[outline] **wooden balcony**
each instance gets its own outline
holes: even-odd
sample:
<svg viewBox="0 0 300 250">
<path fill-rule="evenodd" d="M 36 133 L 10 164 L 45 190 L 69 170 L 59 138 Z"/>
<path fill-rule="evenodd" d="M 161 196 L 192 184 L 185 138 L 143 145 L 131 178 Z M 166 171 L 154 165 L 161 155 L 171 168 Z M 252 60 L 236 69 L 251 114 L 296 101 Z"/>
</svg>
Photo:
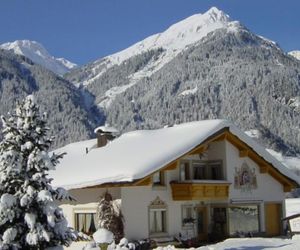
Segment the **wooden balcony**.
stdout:
<svg viewBox="0 0 300 250">
<path fill-rule="evenodd" d="M 172 182 L 170 183 L 172 190 L 172 194 L 173 200 L 179 200 L 177 201 L 188 200 L 221 200 L 228 199 L 230 183 L 225 181 L 215 181 L 200 181 L 194 182 L 196 181 L 186 182 Z"/>
</svg>

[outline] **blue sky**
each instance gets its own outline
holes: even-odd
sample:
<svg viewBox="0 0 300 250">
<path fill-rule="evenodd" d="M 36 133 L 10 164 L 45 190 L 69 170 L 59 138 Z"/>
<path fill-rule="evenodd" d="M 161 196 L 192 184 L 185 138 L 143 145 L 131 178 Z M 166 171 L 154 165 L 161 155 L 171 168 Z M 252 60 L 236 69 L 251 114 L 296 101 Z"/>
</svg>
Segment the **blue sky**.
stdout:
<svg viewBox="0 0 300 250">
<path fill-rule="evenodd" d="M 294 0 L 25 0 L 0 0 L 0 7 L 1 11 L 0 18 L 1 27 L 0 38 L 0 43 L 22 39 L 35 40 L 43 44 L 50 53 L 58 57 L 64 57 L 79 64 L 84 64 L 109 54 L 119 51 L 148 36 L 163 31 L 171 25 L 193 14 L 202 13 L 214 6 L 224 11 L 234 20 L 238 20 L 255 33 L 262 35 L 277 42 L 286 51 L 300 49 L 300 0 Z"/>
</svg>

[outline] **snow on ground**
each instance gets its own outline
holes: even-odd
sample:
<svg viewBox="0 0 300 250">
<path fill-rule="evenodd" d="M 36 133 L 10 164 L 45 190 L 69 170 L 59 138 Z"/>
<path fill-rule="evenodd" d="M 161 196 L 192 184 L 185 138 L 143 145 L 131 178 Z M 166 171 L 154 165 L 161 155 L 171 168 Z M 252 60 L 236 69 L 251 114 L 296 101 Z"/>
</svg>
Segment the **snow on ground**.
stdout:
<svg viewBox="0 0 300 250">
<path fill-rule="evenodd" d="M 270 250 L 300 250 L 300 238 L 296 237 L 292 239 L 272 238 L 244 238 L 228 239 L 222 242 L 216 244 L 204 246 L 197 248 L 197 250 L 261 250 L 265 249 Z M 171 246 L 167 247 L 160 247 L 156 250 L 172 250 L 177 248 Z"/>
<path fill-rule="evenodd" d="M 265 249 L 272 250 L 284 250 L 299 250 L 300 248 L 300 239 L 298 238 L 293 239 L 271 238 L 241 238 L 237 239 L 228 239 L 223 242 L 208 246 L 204 246 L 197 249 L 198 250 L 253 250 L 261 250 Z"/>
<path fill-rule="evenodd" d="M 297 97 L 290 98 L 288 102 L 288 105 L 291 107 L 297 108 L 299 107 L 300 109 L 300 96 L 295 96 Z"/>
<path fill-rule="evenodd" d="M 273 238 L 236 238 L 228 239 L 222 242 L 216 244 L 204 246 L 197 248 L 197 250 L 264 250 L 262 249 L 271 250 L 300 250 L 300 236 L 294 236 L 293 239 Z M 74 243 L 68 248 L 63 248 L 66 250 L 81 250 L 88 243 L 84 242 L 77 242 L 79 243 Z M 157 250 L 172 250 L 177 248 L 171 246 L 166 247 L 158 247 Z M 190 249 L 195 249 L 194 247 Z"/>
<path fill-rule="evenodd" d="M 103 97 L 102 96 L 102 101 L 98 103 L 98 107 L 103 108 L 108 108 L 115 99 L 117 95 L 118 95 L 126 91 L 126 90 L 134 85 L 135 85 L 136 82 L 132 82 L 126 85 L 119 86 L 115 86 L 106 91 Z"/>
<path fill-rule="evenodd" d="M 291 157 L 282 155 L 282 153 L 275 151 L 271 149 L 266 149 L 269 153 L 284 165 L 298 175 L 300 175 L 300 156 L 296 157 Z M 261 136 L 261 134 L 259 130 L 253 129 L 251 130 L 245 131 L 245 133 L 249 136 L 253 138 L 260 138 Z M 300 96 L 299 98 L 299 108 L 300 106 Z M 295 100 L 297 100 L 296 98 Z"/>
<path fill-rule="evenodd" d="M 300 173 L 300 156 L 296 157 L 291 157 L 282 155 L 282 154 L 271 149 L 267 149 L 267 151 L 288 168 L 291 170 L 293 170 L 298 176 Z"/>
<path fill-rule="evenodd" d="M 144 67 L 140 70 L 129 76 L 130 81 L 128 85 L 117 86 L 113 87 L 105 92 L 103 99 L 99 104 L 98 102 L 98 106 L 102 108 L 108 108 L 113 101 L 115 100 L 116 96 L 124 92 L 129 88 L 133 86 L 138 83 L 138 81 L 144 78 L 149 77 L 154 73 L 160 69 L 168 62 L 172 60 L 175 56 L 174 52 L 173 50 L 171 54 L 167 51 L 165 51 L 160 54 L 156 60 L 152 60 Z M 83 84 L 86 85 L 86 83 Z"/>
<path fill-rule="evenodd" d="M 192 89 L 188 89 L 181 92 L 179 95 L 180 96 L 192 95 L 196 93 L 198 89 L 197 85 L 196 87 Z"/>
</svg>

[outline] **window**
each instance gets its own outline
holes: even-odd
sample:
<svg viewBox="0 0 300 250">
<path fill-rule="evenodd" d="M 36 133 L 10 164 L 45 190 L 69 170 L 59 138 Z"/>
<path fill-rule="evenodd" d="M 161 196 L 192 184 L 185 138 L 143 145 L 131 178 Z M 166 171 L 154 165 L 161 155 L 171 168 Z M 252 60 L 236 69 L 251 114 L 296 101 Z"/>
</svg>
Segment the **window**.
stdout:
<svg viewBox="0 0 300 250">
<path fill-rule="evenodd" d="M 190 178 L 190 174 L 189 167 L 190 169 L 189 165 L 189 161 L 185 161 L 181 163 L 180 168 L 180 179 L 183 180 L 189 180 Z"/>
<path fill-rule="evenodd" d="M 205 161 L 187 160 L 183 160 L 180 166 L 180 178 L 182 181 L 187 180 L 222 180 L 223 176 L 222 169 L 222 165 L 221 161 Z"/>
<path fill-rule="evenodd" d="M 158 197 L 155 200 L 150 203 L 149 210 L 149 229 L 150 235 L 163 235 L 167 233 L 167 207 L 165 203 Z"/>
<path fill-rule="evenodd" d="M 182 226 L 189 226 L 193 227 L 193 226 L 195 222 L 194 213 L 194 209 L 192 205 L 183 205 L 182 208 Z"/>
<path fill-rule="evenodd" d="M 229 230 L 230 235 L 240 236 L 241 235 L 247 236 L 249 233 L 251 234 L 259 232 L 259 209 L 257 205 L 236 205 L 228 208 L 229 224 Z"/>
<path fill-rule="evenodd" d="M 209 165 L 210 173 L 210 178 L 214 180 L 221 180 L 222 178 L 222 169 L 221 162 L 212 162 L 207 165 Z"/>
<path fill-rule="evenodd" d="M 207 173 L 206 174 L 207 170 L 206 165 L 202 162 L 192 161 L 193 177 L 194 180 L 199 180 L 206 179 Z"/>
<path fill-rule="evenodd" d="M 75 230 L 82 232 L 88 235 L 89 235 L 93 234 L 96 230 L 96 213 L 75 213 Z"/>
<path fill-rule="evenodd" d="M 153 185 L 156 186 L 165 186 L 165 177 L 164 172 L 160 171 L 153 174 Z"/>
<path fill-rule="evenodd" d="M 166 209 L 150 209 L 150 234 L 153 234 L 166 233 Z"/>
</svg>

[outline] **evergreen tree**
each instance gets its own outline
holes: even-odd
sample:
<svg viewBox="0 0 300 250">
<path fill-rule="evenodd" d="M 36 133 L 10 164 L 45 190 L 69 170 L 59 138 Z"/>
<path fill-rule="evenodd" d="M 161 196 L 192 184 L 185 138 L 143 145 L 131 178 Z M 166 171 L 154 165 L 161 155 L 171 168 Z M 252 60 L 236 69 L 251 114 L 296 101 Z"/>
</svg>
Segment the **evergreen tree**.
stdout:
<svg viewBox="0 0 300 250">
<path fill-rule="evenodd" d="M 124 237 L 124 222 L 123 224 L 124 219 L 119 205 L 116 201 L 113 200 L 111 194 L 107 193 L 106 191 L 103 197 L 100 201 L 98 207 L 98 228 L 103 228 L 108 230 L 113 233 L 116 244 L 117 243 Z"/>
<path fill-rule="evenodd" d="M 63 154 L 49 156 L 48 151 L 53 139 L 47 136 L 46 117 L 40 115 L 38 106 L 35 104 L 33 96 L 28 96 L 24 101 L 18 104 L 14 113 L 7 118 L 2 117 L 4 139 L 0 144 L 0 249 L 44 249 L 64 245 L 68 245 L 78 237 L 77 232 L 67 226 L 67 222 L 63 214 L 62 209 L 57 206 L 55 201 L 65 199 L 72 199 L 63 188 L 53 188 L 51 185 L 51 180 L 47 175 L 49 170 L 53 170 Z"/>
</svg>

